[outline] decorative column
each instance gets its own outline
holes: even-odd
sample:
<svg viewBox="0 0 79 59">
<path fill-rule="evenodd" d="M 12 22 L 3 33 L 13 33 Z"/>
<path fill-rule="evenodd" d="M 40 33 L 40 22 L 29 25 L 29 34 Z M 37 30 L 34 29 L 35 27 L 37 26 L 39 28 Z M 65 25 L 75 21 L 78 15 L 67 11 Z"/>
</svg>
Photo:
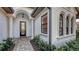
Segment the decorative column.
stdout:
<svg viewBox="0 0 79 59">
<path fill-rule="evenodd" d="M 70 16 L 69 23 L 69 34 L 71 34 L 71 20 L 72 18 Z"/>
<path fill-rule="evenodd" d="M 76 16 L 73 16 L 73 34 L 76 35 Z"/>
<path fill-rule="evenodd" d="M 64 29 L 63 33 L 65 37 L 66 35 L 66 16 L 65 14 L 63 21 L 63 31 Z"/>
<path fill-rule="evenodd" d="M 35 23 L 33 19 L 32 20 L 32 38 L 30 39 L 33 39 L 35 35 L 34 32 L 35 34 Z"/>
<path fill-rule="evenodd" d="M 11 15 L 9 15 L 9 37 L 12 38 L 13 38 L 13 16 Z"/>
</svg>

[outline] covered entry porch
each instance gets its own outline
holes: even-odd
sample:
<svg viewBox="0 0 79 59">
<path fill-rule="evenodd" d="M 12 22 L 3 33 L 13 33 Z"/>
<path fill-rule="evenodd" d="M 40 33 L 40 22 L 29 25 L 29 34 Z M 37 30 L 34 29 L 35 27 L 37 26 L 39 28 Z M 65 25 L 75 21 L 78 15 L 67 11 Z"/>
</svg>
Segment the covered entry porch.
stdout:
<svg viewBox="0 0 79 59">
<path fill-rule="evenodd" d="M 23 36 L 28 37 L 30 37 L 31 39 L 32 35 L 32 19 L 30 17 L 30 12 L 29 14 L 26 10 L 20 9 L 19 9 L 15 11 L 13 15 L 14 17 L 12 26 L 13 25 L 12 29 L 13 28 L 12 30 L 13 34 L 12 32 L 13 36 L 12 34 L 13 38 L 19 38 Z"/>
</svg>

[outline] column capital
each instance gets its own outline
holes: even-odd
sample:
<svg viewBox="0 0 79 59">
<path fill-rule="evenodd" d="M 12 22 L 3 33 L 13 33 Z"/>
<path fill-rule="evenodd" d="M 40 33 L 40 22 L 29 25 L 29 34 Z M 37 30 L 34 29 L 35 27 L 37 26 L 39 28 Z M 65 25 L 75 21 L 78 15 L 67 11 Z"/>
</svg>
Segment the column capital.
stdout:
<svg viewBox="0 0 79 59">
<path fill-rule="evenodd" d="M 14 17 L 13 14 L 7 14 L 9 18 Z"/>
<path fill-rule="evenodd" d="M 31 17 L 30 18 L 31 20 L 35 20 L 35 18 Z"/>
</svg>

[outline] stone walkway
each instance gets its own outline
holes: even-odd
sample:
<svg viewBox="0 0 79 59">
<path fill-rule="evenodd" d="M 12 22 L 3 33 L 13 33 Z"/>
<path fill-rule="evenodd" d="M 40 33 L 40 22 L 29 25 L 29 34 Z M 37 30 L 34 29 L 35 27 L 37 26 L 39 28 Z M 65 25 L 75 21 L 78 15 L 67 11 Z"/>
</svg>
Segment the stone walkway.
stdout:
<svg viewBox="0 0 79 59">
<path fill-rule="evenodd" d="M 21 39 L 16 39 L 15 43 L 15 47 L 14 47 L 13 51 L 33 51 L 34 50 L 31 44 L 29 39 L 27 38 L 19 38 Z"/>
</svg>

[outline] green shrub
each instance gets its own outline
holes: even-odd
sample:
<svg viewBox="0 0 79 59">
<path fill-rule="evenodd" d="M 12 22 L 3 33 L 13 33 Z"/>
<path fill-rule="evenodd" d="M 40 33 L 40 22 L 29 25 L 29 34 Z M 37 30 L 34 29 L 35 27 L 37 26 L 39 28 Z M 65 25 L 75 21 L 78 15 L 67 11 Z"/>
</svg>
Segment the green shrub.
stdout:
<svg viewBox="0 0 79 59">
<path fill-rule="evenodd" d="M 36 35 L 33 39 L 33 40 L 37 45 L 40 49 L 42 51 L 51 51 L 55 49 L 57 47 L 53 46 L 50 45 L 46 43 L 48 42 L 43 42 L 45 41 L 41 40 L 39 34 L 37 37 Z"/>
<path fill-rule="evenodd" d="M 79 38 L 79 30 L 76 30 L 76 38 Z"/>
<path fill-rule="evenodd" d="M 9 50 L 12 46 L 13 45 L 12 38 L 8 38 L 7 40 L 3 40 L 3 43 L 1 43 L 0 48 L 1 51 L 5 51 Z"/>
<path fill-rule="evenodd" d="M 40 36 L 35 36 L 33 40 L 37 45 L 40 49 L 40 50 L 45 51 L 79 51 L 79 30 L 77 30 L 76 33 L 76 40 L 66 43 L 66 45 L 59 47 L 61 48 L 56 48 L 54 45 L 52 46 L 48 44 L 46 42 L 42 42 L 44 41 L 40 39 Z"/>
<path fill-rule="evenodd" d="M 71 42 L 66 43 L 66 45 L 61 47 L 56 50 L 61 51 L 79 51 L 79 41 L 76 40 Z"/>
</svg>

